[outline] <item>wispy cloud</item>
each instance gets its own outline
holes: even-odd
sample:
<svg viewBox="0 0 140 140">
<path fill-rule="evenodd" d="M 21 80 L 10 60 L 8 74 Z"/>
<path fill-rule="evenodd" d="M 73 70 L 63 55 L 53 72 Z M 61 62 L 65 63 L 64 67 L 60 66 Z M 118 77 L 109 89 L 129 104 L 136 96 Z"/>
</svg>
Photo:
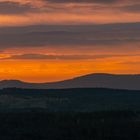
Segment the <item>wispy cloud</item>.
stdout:
<svg viewBox="0 0 140 140">
<path fill-rule="evenodd" d="M 115 24 L 101 25 L 81 26 L 33 26 L 21 27 L 1 28 L 0 39 L 0 48 L 1 50 L 11 48 L 18 48 L 35 47 L 39 47 L 43 46 L 47 48 L 55 47 L 60 48 L 68 48 L 70 45 L 72 50 L 75 46 L 80 49 L 84 46 L 92 46 L 90 47 L 94 49 L 99 47 L 96 46 L 104 46 L 104 48 L 116 47 L 117 46 L 119 50 L 121 44 L 136 43 L 140 43 L 140 23 L 127 23 L 125 24 Z M 132 47 L 137 47 L 137 45 L 136 45 Z"/>
<path fill-rule="evenodd" d="M 33 24 L 40 24 L 38 23 L 47 24 L 87 24 L 102 23 L 131 22 L 140 22 L 139 16 L 140 12 L 139 10 L 140 8 L 140 3 L 139 1 L 125 0 L 40 0 L 36 1 L 32 0 L 2 0 L 0 3 L 0 26 L 26 25 Z M 59 15 L 59 18 L 55 18 L 58 17 Z M 16 22 L 13 21 L 16 20 Z"/>
<path fill-rule="evenodd" d="M 9 59 L 29 59 L 34 60 L 39 59 L 54 60 L 81 60 L 82 58 L 82 60 L 86 59 L 84 60 L 91 59 L 96 59 L 103 58 L 112 57 L 112 55 L 55 55 L 39 54 L 23 54 L 21 55 L 13 55 L 9 57 L 0 59 L 2 60 Z"/>
<path fill-rule="evenodd" d="M 26 4 L 21 4 L 17 2 L 4 1 L 6 2 L 2 1 L 4 2 L 0 2 L 0 14 L 9 15 L 14 14 L 18 14 L 18 15 L 27 13 L 32 12 L 36 12 L 37 8 L 34 7 L 28 3 Z"/>
<path fill-rule="evenodd" d="M 57 55 L 43 54 L 22 54 L 20 55 L 13 55 L 2 58 L 0 60 L 5 60 L 9 59 L 16 60 L 16 59 L 20 60 L 18 59 L 23 60 L 28 60 L 26 59 L 31 60 L 29 59 L 34 60 L 38 60 L 36 59 L 44 60 L 42 59 L 47 60 L 88 60 L 101 59 L 105 58 L 120 57 L 129 57 L 127 56 L 131 57 L 140 56 L 140 54 L 136 54 L 130 55 L 132 54 L 128 55 L 126 54 L 118 55 L 120 54 L 116 55 L 106 54 L 90 55 L 82 55 L 76 54 L 72 55 L 68 54 L 64 55 L 60 55 L 56 54 Z"/>
</svg>

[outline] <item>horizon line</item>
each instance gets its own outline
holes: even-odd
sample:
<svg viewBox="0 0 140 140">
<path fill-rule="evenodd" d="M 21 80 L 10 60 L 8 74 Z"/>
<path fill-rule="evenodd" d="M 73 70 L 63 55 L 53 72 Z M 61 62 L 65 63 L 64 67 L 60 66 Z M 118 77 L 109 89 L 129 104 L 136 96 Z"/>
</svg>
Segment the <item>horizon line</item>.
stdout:
<svg viewBox="0 0 140 140">
<path fill-rule="evenodd" d="M 63 82 L 68 80 L 72 80 L 77 78 L 93 75 L 105 75 L 120 76 L 139 76 L 140 74 L 140 73 L 127 74 L 119 73 L 121 74 L 113 73 L 91 73 L 87 74 L 83 74 L 78 76 L 78 75 L 71 78 L 69 78 L 62 80 L 53 81 L 49 82 L 50 81 L 46 82 L 30 82 L 18 79 L 4 79 L 0 80 L 0 82 L 7 81 L 16 81 L 24 83 L 35 84 L 47 84 L 52 83 Z"/>
</svg>

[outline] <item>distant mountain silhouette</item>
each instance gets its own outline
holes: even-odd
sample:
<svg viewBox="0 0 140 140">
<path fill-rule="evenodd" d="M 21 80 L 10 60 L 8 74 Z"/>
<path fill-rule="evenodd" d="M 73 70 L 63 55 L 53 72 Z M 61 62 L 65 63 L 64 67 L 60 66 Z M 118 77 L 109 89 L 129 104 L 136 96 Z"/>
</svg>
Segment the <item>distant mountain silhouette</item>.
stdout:
<svg viewBox="0 0 140 140">
<path fill-rule="evenodd" d="M 14 87 L 19 88 L 24 88 L 41 89 L 51 89 L 76 88 L 108 88 L 121 89 L 136 90 L 140 90 L 140 74 L 134 75 L 124 75 L 110 74 L 98 73 L 94 73 L 96 74 L 91 74 L 67 80 L 58 82 L 46 83 L 28 83 L 17 80 L 6 80 L 0 81 L 0 87 L 1 89 L 4 88 Z"/>
</svg>

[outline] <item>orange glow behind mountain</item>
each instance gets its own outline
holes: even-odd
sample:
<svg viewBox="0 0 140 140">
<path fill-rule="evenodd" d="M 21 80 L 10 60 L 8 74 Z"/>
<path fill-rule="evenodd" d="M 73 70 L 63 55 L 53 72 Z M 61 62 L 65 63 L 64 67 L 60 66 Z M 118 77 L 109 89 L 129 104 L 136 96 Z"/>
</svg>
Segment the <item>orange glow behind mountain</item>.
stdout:
<svg viewBox="0 0 140 140">
<path fill-rule="evenodd" d="M 133 56 L 131 57 L 119 57 L 106 58 L 94 60 L 2 60 L 0 63 L 0 70 L 1 80 L 4 79 L 18 79 L 31 82 L 49 82 L 62 80 L 75 77 L 78 76 L 91 73 L 111 73 L 130 74 L 134 74 L 139 73 L 140 68 L 140 64 L 139 59 L 140 61 L 140 56 Z"/>
</svg>

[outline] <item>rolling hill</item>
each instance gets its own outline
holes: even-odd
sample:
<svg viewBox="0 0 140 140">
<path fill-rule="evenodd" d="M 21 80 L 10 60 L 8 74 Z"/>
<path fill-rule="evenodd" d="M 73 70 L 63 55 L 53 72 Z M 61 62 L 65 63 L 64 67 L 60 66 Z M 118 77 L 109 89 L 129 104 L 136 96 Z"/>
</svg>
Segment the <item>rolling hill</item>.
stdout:
<svg viewBox="0 0 140 140">
<path fill-rule="evenodd" d="M 5 88 L 12 88 L 10 87 L 23 88 L 40 89 L 55 89 L 72 88 L 106 88 L 121 89 L 136 90 L 140 90 L 140 74 L 134 75 L 117 75 L 100 73 L 98 74 L 91 74 L 67 80 L 58 82 L 46 83 L 30 83 L 24 82 L 17 80 L 6 80 L 0 81 L 0 89 Z"/>
</svg>

